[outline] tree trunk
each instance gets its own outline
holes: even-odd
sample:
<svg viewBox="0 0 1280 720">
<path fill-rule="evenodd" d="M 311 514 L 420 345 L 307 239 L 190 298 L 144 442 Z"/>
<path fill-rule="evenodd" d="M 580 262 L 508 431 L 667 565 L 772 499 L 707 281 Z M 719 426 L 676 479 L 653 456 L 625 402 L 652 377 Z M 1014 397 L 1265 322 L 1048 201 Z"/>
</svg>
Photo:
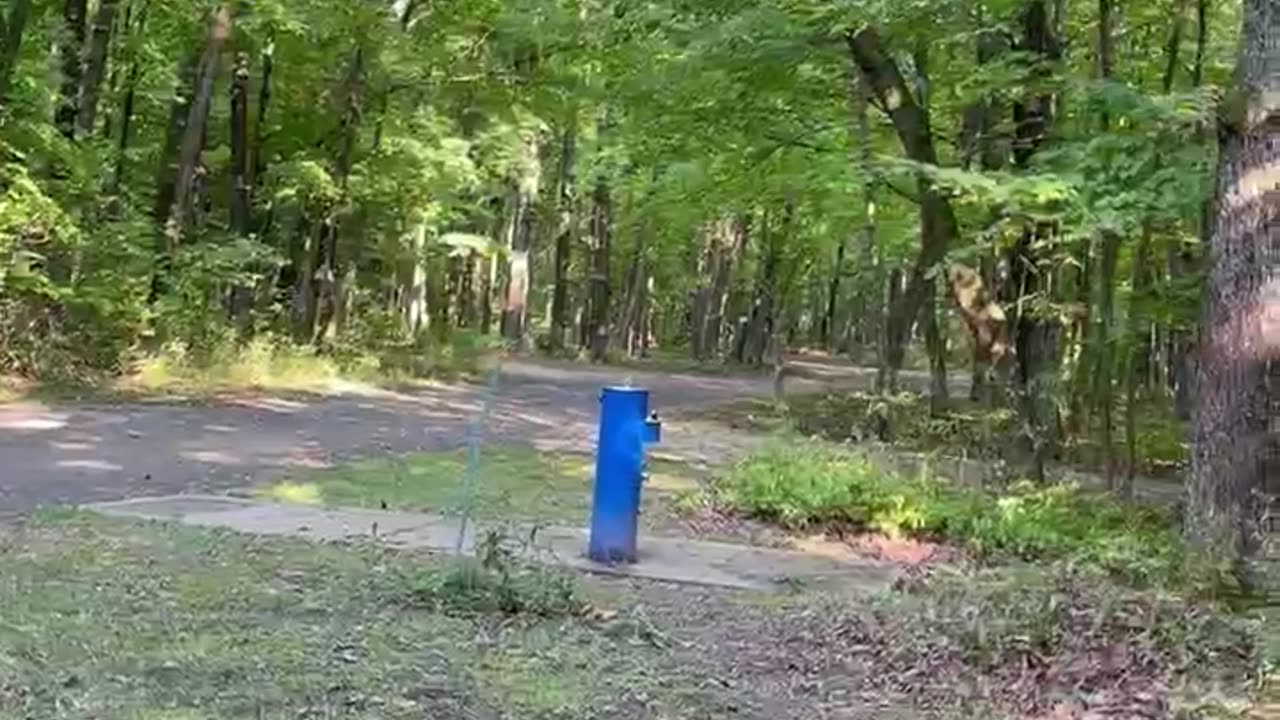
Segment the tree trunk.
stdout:
<svg viewBox="0 0 1280 720">
<path fill-rule="evenodd" d="M 1197 30 L 1196 47 L 1192 70 L 1191 82 L 1194 87 L 1200 87 L 1203 81 L 1203 73 L 1208 41 L 1208 10 L 1209 0 L 1197 0 Z"/>
<path fill-rule="evenodd" d="M 742 239 L 745 235 L 741 224 L 726 216 L 704 227 L 704 251 L 701 264 L 704 283 L 697 293 L 693 315 L 691 334 L 691 349 L 695 360 L 707 360 L 717 351 L 720 341 L 728 288 L 736 255 Z"/>
<path fill-rule="evenodd" d="M 589 349 L 593 362 L 602 362 L 606 360 L 609 335 L 608 325 L 610 292 L 609 252 L 611 236 L 611 200 L 609 184 L 604 176 L 600 175 L 597 179 L 592 199 L 589 293 L 589 299 L 583 322 L 582 341 Z"/>
<path fill-rule="evenodd" d="M 1095 358 L 1093 372 L 1093 408 L 1101 412 L 1102 434 L 1100 450 L 1106 479 L 1109 488 L 1116 488 L 1113 417 L 1114 411 L 1113 392 L 1114 344 L 1113 331 L 1115 308 L 1115 295 L 1117 264 L 1121 237 L 1117 231 L 1103 230 L 1098 288 L 1101 296 L 1098 306 L 1095 341 Z"/>
<path fill-rule="evenodd" d="M 165 230 L 168 251 L 171 255 L 176 249 L 187 224 L 205 139 L 205 128 L 212 103 L 221 52 L 231 32 L 232 18 L 229 6 L 223 4 L 212 14 L 206 45 L 196 73 L 195 92 L 190 104 L 180 146 L 172 203 L 168 211 Z"/>
<path fill-rule="evenodd" d="M 231 181 L 230 231 L 236 238 L 247 238 L 250 234 L 250 220 L 252 181 L 252 171 L 249 164 L 248 98 L 250 75 L 248 55 L 242 52 L 237 54 L 231 87 L 230 107 Z M 228 297 L 229 315 L 236 323 L 242 336 L 250 331 L 253 296 L 253 286 L 238 282 L 232 288 Z"/>
<path fill-rule="evenodd" d="M 262 52 L 261 63 L 262 67 L 251 157 L 252 185 L 256 187 L 262 182 L 267 169 L 267 163 L 264 157 L 265 144 L 268 138 L 268 130 L 267 119 L 272 97 L 272 83 L 274 68 L 274 42 L 270 41 Z"/>
<path fill-rule="evenodd" d="M 528 307 L 532 274 L 531 266 L 535 215 L 534 205 L 538 192 L 539 169 L 536 131 L 529 129 L 522 145 L 522 164 L 517 177 L 513 178 L 514 190 L 514 206 L 508 258 L 508 284 L 501 325 L 503 336 L 508 340 L 519 345 L 524 343 L 529 311 Z"/>
<path fill-rule="evenodd" d="M 248 97 L 250 76 L 249 61 L 246 53 L 238 53 L 231 88 L 231 105 L 230 128 L 232 196 L 230 215 L 230 227 L 233 234 L 239 237 L 246 237 L 250 234 L 251 180 L 251 169 L 249 163 Z"/>
<path fill-rule="evenodd" d="M 30 11 L 30 0 L 10 0 L 7 18 L 0 10 L 0 40 L 4 41 L 0 49 L 0 107 L 6 103 L 13 76 L 20 53 L 21 45 Z"/>
<path fill-rule="evenodd" d="M 880 324 L 880 332 L 879 343 L 880 347 L 876 391 L 881 394 L 897 394 L 899 387 L 899 368 L 894 366 L 891 359 L 896 355 L 901 356 L 901 350 L 893 348 L 893 343 L 904 341 L 890 332 L 890 322 L 891 309 L 900 302 L 904 274 L 901 268 L 894 267 L 886 279 L 887 286 L 884 291 L 885 302 L 884 307 L 884 319 Z"/>
<path fill-rule="evenodd" d="M 111 36 L 118 0 L 101 0 L 94 20 L 91 37 L 84 68 L 84 74 L 79 92 L 79 106 L 76 120 L 80 137 L 89 137 L 93 134 L 101 91 L 101 86 L 105 75 Z"/>
<path fill-rule="evenodd" d="M 1149 282 L 1148 271 L 1150 244 L 1150 231 L 1143 231 L 1133 259 L 1128 324 L 1129 351 L 1125 369 L 1127 463 L 1123 482 L 1117 486 L 1112 477 L 1108 478 L 1112 484 L 1110 488 L 1126 501 L 1132 501 L 1134 497 L 1134 483 L 1137 467 L 1137 430 L 1139 367 L 1148 344 L 1141 336 L 1146 326 L 1144 313 L 1140 311 Z"/>
<path fill-rule="evenodd" d="M 948 247 L 958 235 L 958 226 L 954 211 L 947 197 L 936 189 L 930 179 L 922 172 L 917 181 L 921 222 L 921 249 L 908 273 L 905 290 L 891 303 L 886 327 L 887 371 L 891 381 L 903 365 L 905 348 L 912 323 L 927 295 L 928 276 L 933 268 L 944 261 Z M 869 26 L 845 36 L 849 51 L 865 82 L 882 107 L 887 111 L 907 157 L 916 162 L 927 165 L 938 165 L 926 108 L 921 105 L 908 86 L 896 64 L 886 52 L 876 31 Z"/>
<path fill-rule="evenodd" d="M 1193 454 L 1186 529 L 1193 540 L 1213 551 L 1217 558 L 1234 558 L 1239 579 L 1248 588 L 1267 580 L 1257 575 L 1256 559 L 1261 546 L 1264 480 L 1268 451 L 1277 451 L 1267 440 L 1269 400 L 1267 382 L 1267 363 L 1280 362 L 1280 335 L 1275 318 L 1280 314 L 1280 258 L 1273 237 L 1280 205 L 1275 179 L 1280 172 L 1280 114 L 1271 98 L 1280 92 L 1280 76 L 1273 71 L 1280 63 L 1280 11 L 1272 0 L 1245 0 L 1243 18 L 1242 51 L 1238 73 L 1238 114 L 1225 118 L 1220 131 L 1222 146 L 1216 219 L 1211 240 L 1198 363 L 1192 436 Z"/>
<path fill-rule="evenodd" d="M 930 360 L 931 380 L 930 409 L 935 416 L 943 415 L 949 404 L 946 336 L 940 324 L 936 282 L 930 282 L 930 296 L 924 308 L 924 318 L 926 346 Z"/>
<path fill-rule="evenodd" d="M 59 99 L 55 112 L 54 124 L 67 139 L 75 139 L 79 96 L 83 66 L 83 51 L 86 32 L 87 12 L 87 0 L 65 0 L 63 8 L 63 22 L 57 45 L 57 51 L 62 75 Z"/>
<path fill-rule="evenodd" d="M 565 335 L 570 325 L 569 308 L 569 269 L 573 244 L 577 238 L 576 187 L 577 125 L 576 114 L 571 113 L 563 132 L 560 162 L 558 173 L 557 202 L 559 214 L 559 225 L 556 236 L 553 264 L 553 292 L 550 329 L 550 347 L 553 353 L 561 353 L 565 348 Z"/>
<path fill-rule="evenodd" d="M 1053 445 L 1053 426 L 1050 422 L 1052 399 L 1049 395 L 1053 373 L 1052 332 L 1050 320 L 1042 309 L 1032 306 L 1019 311 L 1016 328 L 1016 343 L 1020 385 L 1034 478 L 1042 484 L 1045 480 L 1045 466 Z M 1050 287 L 1039 247 L 1051 240 L 1056 230 L 1045 222 L 1028 222 L 1010 258 L 1010 269 L 1019 297 L 1048 296 Z M 1014 104 L 1015 135 L 1013 157 L 1016 167 L 1027 169 L 1033 156 L 1045 141 L 1052 121 L 1055 98 L 1042 92 L 1021 98 Z M 1034 73 L 1043 77 L 1051 71 L 1042 64 L 1058 60 L 1059 52 L 1046 0 L 1031 0 L 1022 14 L 1023 35 L 1018 49 L 1042 63 Z"/>
<path fill-rule="evenodd" d="M 322 263 L 317 275 L 317 322 L 313 341 L 318 347 L 324 341 L 333 339 L 341 328 L 346 315 L 346 292 L 350 285 L 350 276 L 344 272 L 339 256 L 340 225 L 330 209 L 325 210 L 322 237 Z M 339 141 L 333 169 L 335 181 L 343 194 L 347 192 L 348 182 L 354 162 L 363 104 L 365 51 L 363 47 L 357 47 L 340 91 L 340 108 Z"/>
</svg>

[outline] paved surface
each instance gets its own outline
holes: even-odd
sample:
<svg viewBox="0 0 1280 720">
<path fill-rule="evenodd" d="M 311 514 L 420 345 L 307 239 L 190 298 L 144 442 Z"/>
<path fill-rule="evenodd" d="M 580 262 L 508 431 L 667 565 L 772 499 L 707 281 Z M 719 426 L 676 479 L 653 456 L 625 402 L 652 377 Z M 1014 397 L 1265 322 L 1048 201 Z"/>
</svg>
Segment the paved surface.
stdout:
<svg viewBox="0 0 1280 720">
<path fill-rule="evenodd" d="M 464 446 L 485 392 L 482 386 L 441 384 L 408 393 L 363 390 L 305 398 L 243 397 L 212 404 L 150 403 L 67 405 L 28 403 L 0 405 L 0 516 L 19 514 L 45 504 L 77 503 L 188 492 L 221 492 L 286 472 L 292 467 L 321 467 L 343 459 L 381 452 L 446 449 Z M 604 386 L 629 382 L 653 390 L 653 406 L 660 412 L 715 404 L 749 395 L 769 395 L 772 381 L 767 377 L 722 377 L 648 373 L 630 370 L 508 362 L 505 366 L 487 429 L 487 440 L 530 444 L 539 448 L 589 451 L 593 445 L 599 389 Z M 655 454 L 715 463 L 753 440 L 691 424 L 669 423 Z M 872 373 L 847 366 L 837 370 L 840 384 L 870 384 Z"/>
<path fill-rule="evenodd" d="M 674 538 L 642 537 L 639 542 L 640 561 L 632 565 L 606 565 L 594 563 L 583 556 L 588 534 L 582 529 L 559 527 L 538 528 L 532 557 L 584 571 L 674 582 L 762 590 L 785 588 L 798 581 L 862 593 L 874 593 L 889 589 L 896 572 L 892 564 L 865 559 L 837 558 L 816 554 Z M 190 495 L 138 499 L 92 505 L 93 510 L 118 517 L 180 522 L 189 525 L 223 528 L 251 534 L 287 536 L 319 541 L 373 540 L 398 548 L 453 552 L 459 531 L 457 519 L 436 515 L 265 503 L 221 497 Z M 464 539 L 464 552 L 472 552 L 475 537 L 486 532 L 483 526 Z"/>
</svg>

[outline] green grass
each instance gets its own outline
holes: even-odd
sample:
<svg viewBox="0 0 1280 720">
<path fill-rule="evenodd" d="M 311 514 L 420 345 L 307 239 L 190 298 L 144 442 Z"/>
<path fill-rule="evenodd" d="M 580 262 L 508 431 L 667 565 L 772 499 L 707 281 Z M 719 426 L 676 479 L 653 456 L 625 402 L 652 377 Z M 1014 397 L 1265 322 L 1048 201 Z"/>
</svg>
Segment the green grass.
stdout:
<svg viewBox="0 0 1280 720">
<path fill-rule="evenodd" d="M 1140 584 L 1169 584 L 1213 591 L 1228 580 L 1227 570 L 1195 560 L 1185 548 L 1166 511 L 1120 504 L 1106 496 L 1065 485 L 1038 487 L 1023 482 L 993 493 L 954 485 L 929 477 L 903 478 L 882 471 L 862 453 L 817 442 L 793 439 L 775 442 L 738 463 L 715 481 L 715 501 L 727 508 L 795 528 L 825 525 L 871 529 L 891 535 L 907 534 L 957 543 L 980 557 L 1031 560 L 1067 560 L 1103 569 Z"/>
<path fill-rule="evenodd" d="M 441 560 L 372 547 L 316 545 L 171 526 L 133 524 L 64 512 L 40 517 L 0 541 L 0 717 L 48 719 L 178 720 L 449 717 L 590 718 L 603 716 L 641 696 L 675 716 L 696 717 L 697 697 L 658 647 L 620 644 L 582 619 L 533 615 L 458 614 L 426 601 L 451 571 Z"/>
<path fill-rule="evenodd" d="M 296 476 L 257 491 L 265 499 L 323 505 L 379 508 L 451 514 L 460 512 L 464 501 L 463 483 L 467 469 L 467 450 L 416 453 L 397 458 L 367 460 Z M 585 524 L 589 516 L 595 462 L 588 456 L 543 452 L 520 446 L 487 446 L 482 450 L 472 498 L 473 516 L 487 520 L 511 520 L 576 525 Z M 673 499 L 680 493 L 697 489 L 698 484 L 687 468 L 677 463 L 651 461 L 643 496 L 642 517 L 649 529 L 662 529 L 674 522 Z"/>
</svg>

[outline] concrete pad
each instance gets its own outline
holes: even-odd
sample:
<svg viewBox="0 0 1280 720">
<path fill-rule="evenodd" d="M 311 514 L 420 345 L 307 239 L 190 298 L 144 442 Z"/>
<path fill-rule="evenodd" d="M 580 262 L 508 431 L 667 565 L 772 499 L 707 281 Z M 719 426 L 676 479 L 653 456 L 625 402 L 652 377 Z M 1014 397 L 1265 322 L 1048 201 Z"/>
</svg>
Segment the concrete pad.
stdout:
<svg viewBox="0 0 1280 720">
<path fill-rule="evenodd" d="M 639 540 L 639 562 L 628 565 L 609 565 L 593 562 L 585 556 L 588 534 L 585 529 L 529 526 L 516 529 L 525 537 L 532 537 L 531 557 L 539 561 L 558 564 L 581 571 L 682 583 L 762 590 L 782 588 L 796 583 L 817 584 L 853 592 L 874 593 L 888 588 L 895 576 L 895 565 L 871 560 L 839 559 L 809 553 L 679 538 L 643 537 Z M 398 548 L 453 552 L 460 524 L 457 518 L 426 514 L 267 503 L 228 497 L 181 495 L 101 503 L 87 508 L 113 517 L 180 522 L 188 525 L 228 529 L 251 534 L 293 537 L 311 540 L 337 542 L 359 539 L 379 542 Z M 498 524 L 473 525 L 463 543 L 464 553 L 472 553 L 476 539 Z"/>
</svg>

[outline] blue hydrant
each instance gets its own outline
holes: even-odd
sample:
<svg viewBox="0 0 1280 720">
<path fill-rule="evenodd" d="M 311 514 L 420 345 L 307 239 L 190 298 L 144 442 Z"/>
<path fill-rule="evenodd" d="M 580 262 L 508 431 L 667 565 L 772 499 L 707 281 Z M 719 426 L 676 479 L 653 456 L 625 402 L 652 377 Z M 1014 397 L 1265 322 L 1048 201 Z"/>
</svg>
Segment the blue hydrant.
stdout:
<svg viewBox="0 0 1280 720">
<path fill-rule="evenodd" d="M 660 442 L 661 425 L 656 413 L 649 413 L 649 391 L 637 388 L 611 387 L 604 389 L 601 395 L 601 410 L 588 556 L 595 561 L 605 563 L 634 563 L 636 559 L 638 517 L 644 471 L 645 445 Z"/>
</svg>

